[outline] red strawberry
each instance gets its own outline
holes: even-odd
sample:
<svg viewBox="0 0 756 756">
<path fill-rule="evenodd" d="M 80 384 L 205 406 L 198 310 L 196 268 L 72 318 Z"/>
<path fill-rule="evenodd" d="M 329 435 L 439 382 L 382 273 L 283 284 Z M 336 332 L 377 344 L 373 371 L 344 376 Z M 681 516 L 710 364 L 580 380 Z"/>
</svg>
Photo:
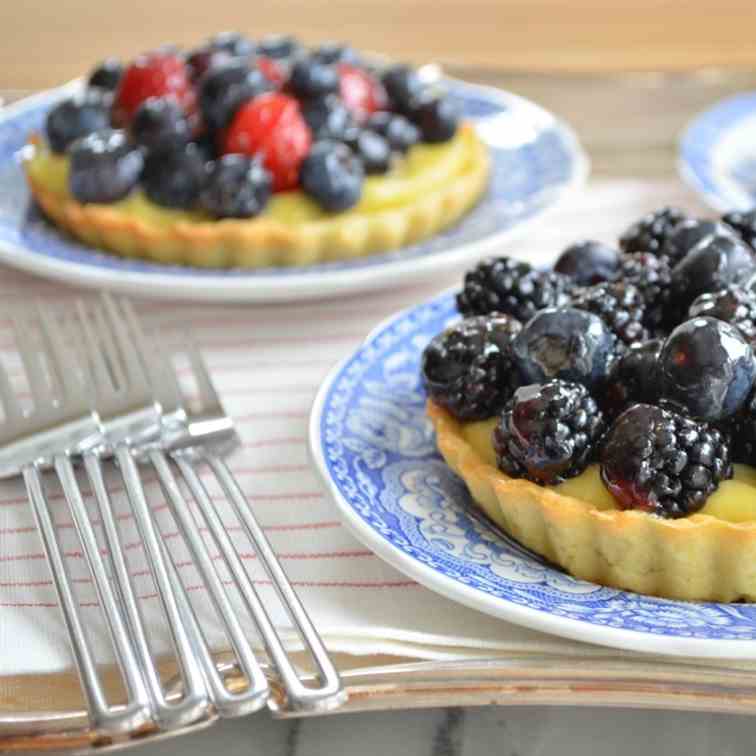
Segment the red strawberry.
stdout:
<svg viewBox="0 0 756 756">
<path fill-rule="evenodd" d="M 340 63 L 338 67 L 340 82 L 340 94 L 343 102 L 358 122 L 363 123 L 373 112 L 387 109 L 387 95 L 381 82 L 364 69 L 345 63 Z"/>
<path fill-rule="evenodd" d="M 264 76 L 277 88 L 281 88 L 286 80 L 287 76 L 283 66 L 274 59 L 264 56 L 259 56 L 256 60 L 257 66 Z"/>
<path fill-rule="evenodd" d="M 129 122 L 140 105 L 148 98 L 173 96 L 190 116 L 196 110 L 196 95 L 191 83 L 187 65 L 174 53 L 156 52 L 141 56 L 129 65 L 121 78 L 114 102 L 114 120 L 122 126 Z"/>
<path fill-rule="evenodd" d="M 225 134 L 223 152 L 261 156 L 264 165 L 272 175 L 274 191 L 282 191 L 295 188 L 298 184 L 299 168 L 302 161 L 308 154 L 312 140 L 311 132 L 301 114 L 298 101 L 290 96 L 275 92 L 263 94 L 246 103 L 238 110 Z"/>
</svg>

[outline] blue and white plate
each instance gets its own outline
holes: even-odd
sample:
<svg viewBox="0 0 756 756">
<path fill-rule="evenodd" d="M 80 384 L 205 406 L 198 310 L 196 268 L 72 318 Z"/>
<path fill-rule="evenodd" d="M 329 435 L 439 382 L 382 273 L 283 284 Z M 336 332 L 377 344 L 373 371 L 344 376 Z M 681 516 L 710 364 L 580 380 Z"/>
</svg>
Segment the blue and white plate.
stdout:
<svg viewBox="0 0 756 756">
<path fill-rule="evenodd" d="M 704 199 L 708 204 L 719 211 L 748 210 L 756 207 L 756 92 L 741 94 L 721 101 L 695 118 L 687 127 L 680 140 L 679 170 L 682 176 Z"/>
<path fill-rule="evenodd" d="M 385 560 L 429 588 L 463 604 L 514 623 L 587 642 L 656 653 L 709 657 L 756 658 L 756 605 L 683 602 L 654 598 L 573 579 L 508 538 L 471 506 L 466 486 L 453 474 L 436 451 L 434 435 L 424 412 L 425 396 L 418 377 L 421 352 L 430 339 L 456 317 L 453 295 L 448 294 L 406 311 L 378 327 L 353 355 L 333 370 L 319 391 L 310 420 L 310 443 L 314 459 L 344 518 L 358 538 Z"/>
<path fill-rule="evenodd" d="M 31 202 L 19 159 L 30 131 L 40 130 L 49 107 L 83 86 L 79 81 L 20 102 L 0 112 L 0 261 L 32 272 L 78 284 L 155 297 L 205 300 L 258 302 L 322 297 L 389 286 L 401 279 L 405 284 L 497 250 L 585 180 L 589 164 L 572 130 L 537 105 L 509 93 L 449 79 L 449 93 L 459 101 L 465 117 L 475 122 L 492 155 L 493 174 L 490 189 L 477 206 L 459 224 L 427 241 L 389 253 L 374 255 L 360 260 L 292 268 L 272 268 L 257 270 L 212 270 L 155 264 L 112 256 L 72 240 L 44 220 Z"/>
</svg>

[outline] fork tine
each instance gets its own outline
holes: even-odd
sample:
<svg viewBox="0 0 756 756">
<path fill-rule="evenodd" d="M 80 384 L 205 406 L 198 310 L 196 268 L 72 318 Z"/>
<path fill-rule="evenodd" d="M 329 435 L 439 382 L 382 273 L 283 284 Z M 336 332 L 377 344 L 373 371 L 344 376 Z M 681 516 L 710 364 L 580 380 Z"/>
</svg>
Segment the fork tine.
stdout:
<svg viewBox="0 0 756 756">
<path fill-rule="evenodd" d="M 32 345 L 37 342 L 31 317 L 23 317 L 19 311 L 12 312 L 11 319 L 17 348 L 22 360 L 34 402 L 34 412 L 40 414 L 44 411 L 53 409 L 52 395 L 39 359 L 39 353 Z"/>
<path fill-rule="evenodd" d="M 61 390 L 61 399 L 69 404 L 73 402 L 83 410 L 88 404 L 82 384 L 77 377 L 76 365 L 66 349 L 67 342 L 58 321 L 53 315 L 49 307 L 39 302 L 38 309 L 40 320 L 40 329 L 51 366 L 51 371 L 55 376 Z"/>
<path fill-rule="evenodd" d="M 76 321 L 72 321 L 72 327 L 78 322 L 84 335 L 83 343 L 79 338 L 76 343 L 80 348 L 80 353 L 90 369 L 90 376 L 93 380 L 93 385 L 98 395 L 108 392 L 116 392 L 119 380 L 118 365 L 111 358 L 111 369 L 108 368 L 103 352 L 100 348 L 91 323 L 90 317 L 83 300 L 76 300 L 75 307 L 77 317 Z"/>
<path fill-rule="evenodd" d="M 18 422 L 21 418 L 21 412 L 17 402 L 4 364 L 0 360 L 0 399 L 2 403 L 5 415 L 5 427 L 4 437 L 7 438 L 16 434 Z"/>
<path fill-rule="evenodd" d="M 123 320 L 119 315 L 118 309 L 112 296 L 103 293 L 101 299 L 107 318 L 107 323 L 103 317 L 102 327 L 106 329 L 109 323 L 109 332 L 114 336 L 117 348 L 120 354 L 122 364 L 124 368 L 126 384 L 132 389 L 138 389 L 144 393 L 148 391 L 148 382 L 147 375 L 140 360 L 135 357 L 135 350 L 130 336 Z"/>
<path fill-rule="evenodd" d="M 195 340 L 190 333 L 186 332 L 184 335 L 183 345 L 186 351 L 199 393 L 201 402 L 203 406 L 220 406 L 221 402 L 210 377 L 208 369 Z"/>
</svg>

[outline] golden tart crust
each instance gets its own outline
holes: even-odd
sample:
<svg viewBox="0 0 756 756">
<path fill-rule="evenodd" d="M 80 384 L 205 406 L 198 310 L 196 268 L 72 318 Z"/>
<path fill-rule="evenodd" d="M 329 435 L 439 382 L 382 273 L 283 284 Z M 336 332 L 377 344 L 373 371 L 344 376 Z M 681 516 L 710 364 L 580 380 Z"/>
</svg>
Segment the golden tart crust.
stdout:
<svg viewBox="0 0 756 756">
<path fill-rule="evenodd" d="M 427 411 L 435 428 L 438 448 L 448 465 L 464 480 L 475 502 L 491 520 L 520 543 L 578 578 L 607 586 L 674 599 L 732 602 L 738 600 L 756 601 L 756 521 L 732 522 L 699 513 L 684 519 L 666 520 L 639 511 L 601 510 L 585 501 L 527 481 L 510 478 L 484 459 L 463 435 L 461 424 L 441 407 L 429 401 Z"/>
<path fill-rule="evenodd" d="M 200 267 L 232 267 L 253 268 L 276 265 L 302 265 L 361 257 L 375 252 L 392 250 L 434 235 L 459 220 L 478 200 L 487 186 L 490 168 L 488 151 L 471 124 L 462 124 L 459 135 L 466 143 L 466 158 L 463 170 L 431 191 L 396 206 L 371 212 L 336 214 L 312 221 L 286 222 L 261 216 L 251 220 L 189 221 L 177 217 L 175 221 L 155 223 L 141 217 L 121 211 L 117 205 L 81 204 L 68 195 L 51 189 L 27 164 L 27 178 L 32 194 L 47 216 L 79 240 L 122 256 L 144 258 L 163 264 L 182 264 Z"/>
</svg>

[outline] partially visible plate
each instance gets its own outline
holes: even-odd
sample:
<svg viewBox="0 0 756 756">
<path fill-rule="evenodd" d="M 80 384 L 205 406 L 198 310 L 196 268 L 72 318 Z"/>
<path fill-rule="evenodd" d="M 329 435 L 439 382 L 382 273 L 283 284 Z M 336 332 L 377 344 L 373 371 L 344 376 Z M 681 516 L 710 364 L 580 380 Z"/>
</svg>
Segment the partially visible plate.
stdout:
<svg viewBox="0 0 756 756">
<path fill-rule="evenodd" d="M 756 91 L 737 95 L 719 102 L 693 119 L 684 132 L 680 141 L 679 168 L 682 176 L 703 198 L 708 204 L 719 211 L 748 210 L 756 207 Z"/>
<path fill-rule="evenodd" d="M 346 523 L 363 543 L 398 569 L 429 588 L 453 600 L 502 619 L 558 635 L 592 643 L 647 652 L 697 657 L 756 658 L 756 605 L 683 602 L 650 597 L 573 579 L 510 539 L 473 508 L 463 482 L 452 473 L 436 451 L 434 435 L 424 412 L 425 396 L 419 381 L 419 360 L 427 342 L 457 316 L 453 296 L 448 293 L 402 313 L 378 327 L 355 353 L 334 369 L 319 391 L 310 420 L 310 443 L 313 457 Z"/>
<path fill-rule="evenodd" d="M 571 129 L 539 106 L 510 93 L 448 79 L 449 94 L 458 100 L 465 117 L 475 122 L 492 155 L 493 171 L 491 185 L 479 204 L 454 227 L 429 240 L 392 252 L 350 261 L 301 267 L 248 270 L 212 270 L 155 264 L 111 256 L 70 239 L 45 220 L 31 202 L 19 158 L 29 133 L 41 128 L 49 107 L 83 86 L 80 81 L 25 99 L 0 112 L 0 261 L 31 272 L 77 284 L 145 296 L 213 301 L 237 301 L 258 302 L 317 298 L 390 286 L 401 280 L 407 284 L 499 249 L 567 194 L 582 185 L 588 175 L 588 161 Z"/>
</svg>

